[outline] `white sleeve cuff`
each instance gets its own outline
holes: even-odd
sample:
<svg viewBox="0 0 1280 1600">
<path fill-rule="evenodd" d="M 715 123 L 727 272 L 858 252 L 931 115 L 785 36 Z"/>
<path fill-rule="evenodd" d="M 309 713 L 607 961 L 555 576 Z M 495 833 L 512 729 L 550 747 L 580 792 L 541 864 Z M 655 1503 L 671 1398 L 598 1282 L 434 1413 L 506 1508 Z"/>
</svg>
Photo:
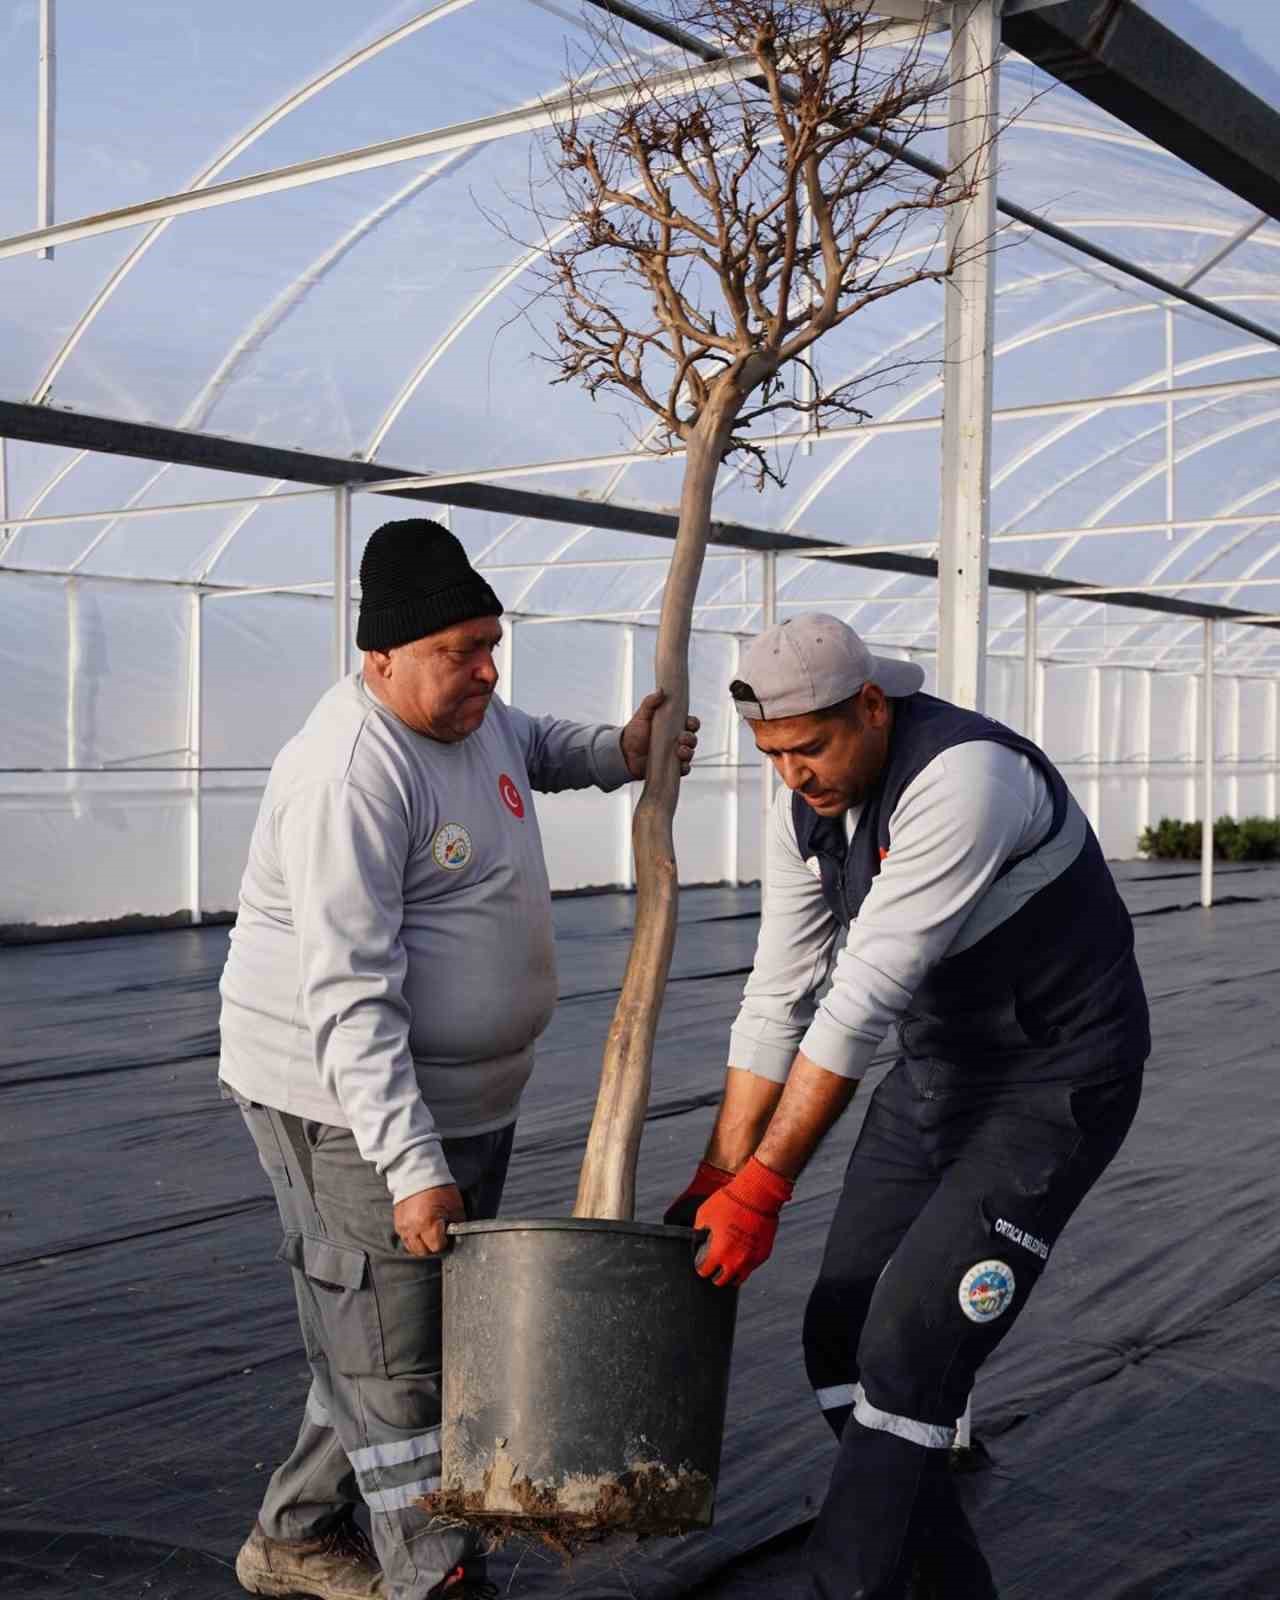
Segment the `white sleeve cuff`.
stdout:
<svg viewBox="0 0 1280 1600">
<path fill-rule="evenodd" d="M 798 1047 L 813 1064 L 836 1075 L 856 1080 L 863 1076 L 875 1053 L 878 1042 L 848 1032 L 819 1010 Z"/>
<path fill-rule="evenodd" d="M 782 1044 L 760 1040 L 736 1028 L 731 1031 L 729 1049 L 729 1065 L 779 1083 L 785 1083 L 795 1058 L 797 1043 Z"/>
<path fill-rule="evenodd" d="M 621 727 L 607 726 L 601 728 L 592 740 L 591 751 L 591 764 L 596 786 L 605 792 L 610 792 L 633 780 L 621 748 Z"/>
<path fill-rule="evenodd" d="M 415 1145 L 384 1170 L 383 1174 L 394 1205 L 422 1190 L 452 1185 L 455 1181 L 444 1156 L 440 1139 L 434 1136 Z"/>
</svg>

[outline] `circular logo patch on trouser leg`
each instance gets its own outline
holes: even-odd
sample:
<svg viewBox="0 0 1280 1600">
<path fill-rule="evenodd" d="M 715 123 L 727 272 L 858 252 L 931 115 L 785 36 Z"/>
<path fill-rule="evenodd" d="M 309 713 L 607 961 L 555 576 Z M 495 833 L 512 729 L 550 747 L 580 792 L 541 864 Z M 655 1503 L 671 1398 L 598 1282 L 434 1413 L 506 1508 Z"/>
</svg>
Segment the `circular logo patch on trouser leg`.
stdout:
<svg viewBox="0 0 1280 1600">
<path fill-rule="evenodd" d="M 959 1303 L 966 1317 L 977 1323 L 985 1323 L 996 1319 L 1007 1310 L 1013 1299 L 1016 1284 L 1013 1270 L 1003 1261 L 992 1259 L 978 1262 L 964 1274 L 959 1287 Z"/>
</svg>

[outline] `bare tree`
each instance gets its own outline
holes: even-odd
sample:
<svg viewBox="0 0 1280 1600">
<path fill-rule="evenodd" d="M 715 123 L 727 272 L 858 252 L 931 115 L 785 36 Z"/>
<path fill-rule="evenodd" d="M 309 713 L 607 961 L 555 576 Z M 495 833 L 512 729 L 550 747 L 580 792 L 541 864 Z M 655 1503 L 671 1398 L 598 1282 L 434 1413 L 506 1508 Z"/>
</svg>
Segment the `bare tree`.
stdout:
<svg viewBox="0 0 1280 1600">
<path fill-rule="evenodd" d="M 721 53 L 711 65 L 640 66 L 603 35 L 589 92 L 579 93 L 549 147 L 557 201 L 545 288 L 557 301 L 557 379 L 628 397 L 658 418 L 657 441 L 685 451 L 678 533 L 660 612 L 655 679 L 668 695 L 656 718 L 648 775 L 633 820 L 638 909 L 632 951 L 604 1053 L 601 1085 L 575 1206 L 576 1216 L 631 1218 L 635 1168 L 649 1092 L 653 1041 L 675 939 L 677 876 L 672 830 L 679 780 L 673 743 L 688 711 L 688 640 L 719 466 L 733 452 L 748 452 L 760 482 L 779 476 L 766 431 L 781 414 L 805 416 L 815 430 L 833 416 L 867 417 L 859 402 L 883 372 L 826 388 L 813 349 L 825 334 L 887 296 L 949 276 L 960 263 L 943 243 L 945 211 L 972 199 L 977 162 L 930 177 L 900 159 L 931 125 L 949 78 L 926 50 L 927 29 L 877 23 L 863 0 L 674 0 L 674 21 Z"/>
</svg>

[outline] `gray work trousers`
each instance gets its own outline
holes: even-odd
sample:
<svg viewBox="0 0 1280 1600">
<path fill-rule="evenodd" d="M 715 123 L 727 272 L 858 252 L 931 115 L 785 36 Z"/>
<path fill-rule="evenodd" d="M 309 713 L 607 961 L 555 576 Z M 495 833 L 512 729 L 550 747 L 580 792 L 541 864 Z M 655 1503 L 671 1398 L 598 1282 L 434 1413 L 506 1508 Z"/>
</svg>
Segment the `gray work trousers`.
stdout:
<svg viewBox="0 0 1280 1600">
<path fill-rule="evenodd" d="M 394 1231 L 392 1202 L 384 1181 L 361 1156 L 349 1130 L 282 1114 L 236 1097 L 275 1194 L 285 1237 L 278 1256 L 290 1265 L 312 1382 L 294 1450 L 269 1481 L 258 1520 L 268 1537 L 289 1541 L 317 1537 L 348 1517 L 360 1499 L 368 1508 L 373 1541 L 392 1600 L 422 1600 L 457 1565 L 477 1574 L 483 1569 L 471 1530 L 437 1523 L 418 1502 L 439 1485 L 441 1401 L 441 1267 L 439 1259 L 410 1256 Z M 442 1142 L 469 1219 L 492 1217 L 499 1206 L 514 1132 L 514 1125 L 492 1133 Z"/>
</svg>

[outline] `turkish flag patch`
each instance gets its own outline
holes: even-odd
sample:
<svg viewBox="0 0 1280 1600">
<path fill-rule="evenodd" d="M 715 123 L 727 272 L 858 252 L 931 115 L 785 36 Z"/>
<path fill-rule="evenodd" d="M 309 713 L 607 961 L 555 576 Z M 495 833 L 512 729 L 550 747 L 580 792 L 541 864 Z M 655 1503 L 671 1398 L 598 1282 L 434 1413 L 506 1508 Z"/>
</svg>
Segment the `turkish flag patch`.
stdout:
<svg viewBox="0 0 1280 1600">
<path fill-rule="evenodd" d="M 504 803 L 516 818 L 523 819 L 525 809 L 523 799 L 516 785 L 508 774 L 504 773 L 499 776 L 498 785 L 499 794 Z"/>
</svg>

